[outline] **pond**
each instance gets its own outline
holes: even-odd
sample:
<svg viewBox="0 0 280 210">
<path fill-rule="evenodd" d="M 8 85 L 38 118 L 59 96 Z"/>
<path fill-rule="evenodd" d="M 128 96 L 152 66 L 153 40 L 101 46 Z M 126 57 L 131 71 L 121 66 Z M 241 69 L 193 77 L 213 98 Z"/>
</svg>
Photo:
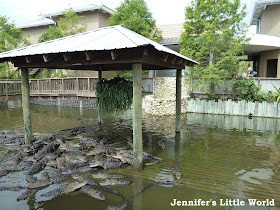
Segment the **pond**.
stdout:
<svg viewBox="0 0 280 210">
<path fill-rule="evenodd" d="M 267 201 L 266 205 L 275 204 L 274 209 L 280 209 L 280 145 L 279 120 L 275 119 L 261 118 L 249 119 L 245 117 L 195 114 L 187 114 L 182 116 L 182 133 L 174 135 L 175 116 L 158 117 L 143 114 L 143 134 L 144 150 L 165 160 L 155 166 L 145 166 L 143 172 L 137 172 L 130 166 L 126 166 L 120 169 L 109 170 L 108 173 L 113 174 L 128 175 L 127 180 L 132 181 L 133 185 L 116 186 L 110 187 L 129 197 L 151 182 L 162 181 L 176 181 L 183 184 L 179 186 L 161 185 L 154 185 L 147 189 L 132 201 L 126 209 L 165 209 L 182 208 L 180 201 L 192 201 L 196 208 L 205 205 L 209 208 L 230 209 L 240 208 L 245 209 L 255 208 L 258 204 L 262 205 L 262 209 L 270 209 L 270 206 L 264 206 L 259 202 L 250 207 L 250 202 L 259 201 Z M 117 205 L 124 201 L 120 197 L 105 192 L 106 201 L 96 200 L 78 191 L 66 195 L 62 195 L 50 200 L 44 199 L 39 195 L 47 191 L 48 187 L 37 192 L 37 194 L 29 199 L 17 202 L 16 199 L 23 191 L 16 192 L 0 191 L 0 209 L 94 209 L 104 209 L 109 205 Z M 33 131 L 40 133 L 56 133 L 63 129 L 82 125 L 86 126 L 97 125 L 97 110 L 87 109 L 32 105 Z M 117 134 L 132 135 L 132 111 L 119 114 L 104 114 L 102 130 L 104 134 Z M 11 129 L 23 130 L 22 110 L 18 108 L 0 108 L 0 130 Z M 25 184 L 24 173 L 19 171 L 0 178 L 0 186 Z M 182 176 L 180 180 L 176 180 L 172 173 L 173 166 L 177 160 Z M 4 153 L 0 151 L 0 157 Z M 161 148 L 164 143 L 165 148 Z"/>
</svg>

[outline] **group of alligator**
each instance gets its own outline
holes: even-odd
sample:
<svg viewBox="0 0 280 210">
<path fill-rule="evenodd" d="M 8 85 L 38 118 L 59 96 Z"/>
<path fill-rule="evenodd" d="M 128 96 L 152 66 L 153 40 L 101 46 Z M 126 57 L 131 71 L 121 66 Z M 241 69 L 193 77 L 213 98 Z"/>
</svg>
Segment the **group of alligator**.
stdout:
<svg viewBox="0 0 280 210">
<path fill-rule="evenodd" d="M 6 176 L 7 174 L 20 171 L 24 171 L 26 183 L 26 186 L 2 186 L 0 182 L 0 191 L 8 190 L 9 191 L 15 191 L 26 190 L 16 199 L 19 201 L 35 195 L 37 191 L 52 185 L 61 183 L 60 187 L 43 194 L 40 196 L 49 197 L 55 197 L 61 194 L 66 194 L 79 189 L 86 194 L 94 198 L 101 200 L 105 200 L 105 196 L 100 192 L 104 191 L 121 196 L 124 200 L 119 206 L 109 206 L 108 209 L 124 209 L 135 198 L 146 189 L 154 185 L 178 185 L 181 183 L 175 182 L 156 182 L 150 183 L 129 199 L 117 191 L 106 186 L 111 185 L 127 185 L 132 183 L 124 179 L 125 175 L 111 175 L 99 172 L 99 169 L 114 169 L 122 167 L 124 165 L 133 165 L 133 151 L 129 148 L 132 144 L 132 138 L 128 136 L 122 136 L 126 144 L 124 147 L 123 142 L 115 142 L 113 135 L 81 136 L 82 132 L 91 132 L 90 128 L 86 127 L 76 127 L 70 129 L 62 130 L 68 132 L 68 135 L 54 134 L 41 134 L 35 135 L 31 145 L 24 144 L 24 137 L 22 131 L 12 130 L 6 130 L 0 131 L 0 147 L 5 148 L 0 156 L 0 177 Z M 144 151 L 143 157 L 144 161 L 144 165 L 149 166 L 159 163 L 163 160 Z M 180 170 L 178 166 L 178 161 L 176 161 L 173 170 L 174 175 L 177 179 L 181 178 Z M 104 179 L 104 181 L 99 182 L 93 181 L 97 179 Z M 75 180 L 71 182 L 62 182 L 68 179 Z"/>
</svg>

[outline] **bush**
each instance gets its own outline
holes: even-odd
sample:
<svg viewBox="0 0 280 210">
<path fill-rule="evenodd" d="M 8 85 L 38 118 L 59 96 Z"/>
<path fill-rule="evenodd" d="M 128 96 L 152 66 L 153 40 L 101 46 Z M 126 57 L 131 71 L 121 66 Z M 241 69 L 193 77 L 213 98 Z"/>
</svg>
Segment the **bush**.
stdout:
<svg viewBox="0 0 280 210">
<path fill-rule="evenodd" d="M 261 101 L 259 102 L 266 101 L 271 102 L 275 101 L 275 96 L 273 95 L 271 91 L 266 92 L 260 92 L 261 89 L 261 85 L 260 84 L 256 85 L 254 81 L 249 79 L 245 79 L 241 80 L 237 80 L 233 89 L 234 95 L 235 93 L 234 99 L 238 100 L 253 101 Z"/>
</svg>

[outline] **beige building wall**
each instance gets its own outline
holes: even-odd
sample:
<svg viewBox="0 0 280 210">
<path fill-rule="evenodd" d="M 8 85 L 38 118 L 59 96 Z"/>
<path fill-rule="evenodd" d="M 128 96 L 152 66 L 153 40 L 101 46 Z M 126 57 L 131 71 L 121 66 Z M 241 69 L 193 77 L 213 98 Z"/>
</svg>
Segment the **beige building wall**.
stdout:
<svg viewBox="0 0 280 210">
<path fill-rule="evenodd" d="M 259 77 L 266 77 L 267 73 L 267 60 L 276 59 L 278 59 L 277 70 L 277 78 L 280 78 L 280 50 L 272 50 L 270 51 L 261 52 L 260 55 L 260 63 L 259 65 L 260 69 L 259 73 Z"/>
<path fill-rule="evenodd" d="M 264 11 L 263 11 L 261 16 L 260 19 L 261 23 L 260 32 L 261 34 L 276 35 L 280 35 L 280 5 L 278 4 L 279 5 L 273 4 L 275 5 L 268 5 Z"/>
<path fill-rule="evenodd" d="M 49 27 L 50 26 L 42 26 L 38 27 L 34 27 L 21 29 L 22 31 L 23 36 L 25 36 L 31 43 L 32 44 L 37 44 L 38 42 L 39 37 L 40 39 L 41 34 L 45 32 Z"/>
</svg>

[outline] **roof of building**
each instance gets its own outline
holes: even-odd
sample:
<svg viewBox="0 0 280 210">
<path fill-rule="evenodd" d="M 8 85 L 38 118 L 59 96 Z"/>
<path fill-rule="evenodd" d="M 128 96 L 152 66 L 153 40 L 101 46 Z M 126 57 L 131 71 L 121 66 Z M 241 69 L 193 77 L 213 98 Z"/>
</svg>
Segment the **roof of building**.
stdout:
<svg viewBox="0 0 280 210">
<path fill-rule="evenodd" d="M 53 40 L 46 42 L 37 44 L 3 53 L 0 54 L 0 62 L 8 61 L 13 58 L 18 59 L 24 58 L 35 56 L 37 60 L 38 54 L 41 60 L 46 55 L 79 53 L 80 51 L 84 56 L 86 52 L 96 53 L 97 57 L 101 54 L 98 52 L 111 52 L 115 50 L 121 50 L 134 49 L 142 47 L 147 47 L 152 50 L 162 54 L 165 58 L 165 63 L 167 59 L 172 59 L 171 63 L 179 66 L 185 62 L 189 62 L 193 64 L 198 63 L 180 54 L 149 39 L 126 28 L 124 26 L 118 25 L 119 26 L 114 26 L 102 28 L 95 30 Z M 176 58 L 181 59 L 181 62 L 178 64 L 175 63 Z M 67 68 L 71 68 L 70 63 L 64 66 Z M 114 52 L 113 52 L 111 62 L 115 57 Z M 160 66 L 164 64 L 164 63 L 159 64 Z M 35 67 L 42 67 L 40 66 L 32 66 Z M 161 60 L 156 62 L 162 62 Z M 85 59 L 85 56 L 82 57 Z"/>
<path fill-rule="evenodd" d="M 255 3 L 254 9 L 253 10 L 253 14 L 251 22 L 252 25 L 256 25 L 258 20 L 260 17 L 263 10 L 265 10 L 265 9 L 268 5 L 279 4 L 280 4 L 280 0 L 256 0 Z"/>
<path fill-rule="evenodd" d="M 91 4 L 87 5 L 81 6 L 73 8 L 72 8 L 75 13 L 79 13 L 88 11 L 92 11 L 99 10 L 101 11 L 109 14 L 112 15 L 114 11 L 106 6 L 104 5 L 100 5 Z M 45 14 L 44 17 L 49 18 L 49 17 L 53 17 L 62 16 L 64 11 L 56 11 L 58 12 L 48 13 L 50 14 Z"/>
<path fill-rule="evenodd" d="M 28 28 L 43 26 L 54 25 L 55 23 L 54 21 L 47 18 L 39 18 L 41 19 L 34 20 L 23 24 L 17 25 L 17 28 L 21 29 Z"/>
<path fill-rule="evenodd" d="M 247 36 L 251 38 L 249 45 L 247 47 L 246 45 L 245 52 L 247 54 L 258 54 L 259 52 L 273 50 L 280 49 L 280 36 L 269 35 L 263 34 L 252 34 L 254 35 L 249 35 Z"/>
<path fill-rule="evenodd" d="M 160 40 L 160 44 L 165 45 L 163 46 L 172 45 L 177 45 L 179 43 L 180 39 L 180 37 L 176 37 L 172 38 L 162 38 L 164 39 Z"/>
<path fill-rule="evenodd" d="M 65 10 L 62 11 L 58 11 L 56 12 L 43 15 L 44 16 L 39 19 L 35 20 L 19 25 L 16 27 L 20 29 L 29 28 L 42 26 L 53 25 L 56 23 L 50 18 L 53 17 L 62 16 Z M 90 4 L 89 5 L 81 6 L 72 8 L 74 12 L 79 13 L 88 11 L 92 11 L 99 10 L 103 12 L 107 13 L 111 15 L 113 12 L 113 10 L 104 5 L 100 5 Z"/>
</svg>

